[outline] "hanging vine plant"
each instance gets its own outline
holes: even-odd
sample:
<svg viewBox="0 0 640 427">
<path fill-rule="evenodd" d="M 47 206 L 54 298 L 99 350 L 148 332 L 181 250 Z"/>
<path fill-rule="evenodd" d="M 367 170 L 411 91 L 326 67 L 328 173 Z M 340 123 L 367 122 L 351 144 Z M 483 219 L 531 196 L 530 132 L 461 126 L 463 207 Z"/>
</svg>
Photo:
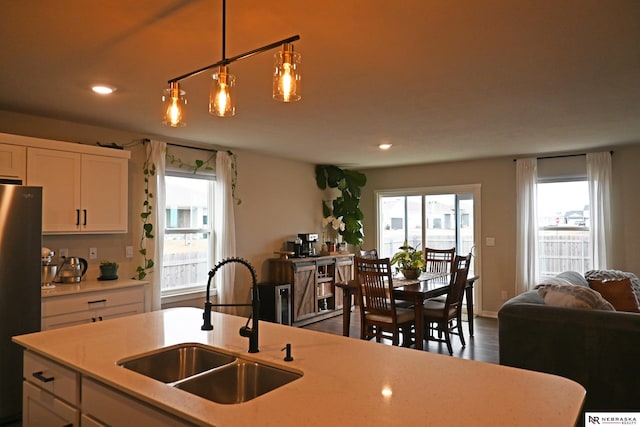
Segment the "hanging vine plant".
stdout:
<svg viewBox="0 0 640 427">
<path fill-rule="evenodd" d="M 362 212 L 359 207 L 361 195 L 361 188 L 365 185 L 367 180 L 365 175 L 360 172 L 351 170 L 345 170 L 332 165 L 316 165 L 315 169 L 317 186 L 324 191 L 327 188 L 337 188 L 342 193 L 338 197 L 331 202 L 323 201 L 323 217 L 327 218 L 331 216 L 335 218 L 341 218 L 345 226 L 343 230 L 338 231 L 342 236 L 344 241 L 355 246 L 361 246 L 363 242 L 362 221 L 364 217 Z"/>
<path fill-rule="evenodd" d="M 145 197 L 143 203 L 143 210 L 140 215 L 143 223 L 143 230 L 139 245 L 139 252 L 143 257 L 143 264 L 138 266 L 136 270 L 136 274 L 135 278 L 142 281 L 152 269 L 154 265 L 153 259 L 149 258 L 146 247 L 146 239 L 153 239 L 153 224 L 151 223 L 149 218 L 153 209 L 151 202 L 154 196 L 149 189 L 149 184 L 150 178 L 154 177 L 156 172 L 155 164 L 150 162 L 150 154 L 148 154 L 143 166 L 144 182 L 144 193 Z"/>
</svg>

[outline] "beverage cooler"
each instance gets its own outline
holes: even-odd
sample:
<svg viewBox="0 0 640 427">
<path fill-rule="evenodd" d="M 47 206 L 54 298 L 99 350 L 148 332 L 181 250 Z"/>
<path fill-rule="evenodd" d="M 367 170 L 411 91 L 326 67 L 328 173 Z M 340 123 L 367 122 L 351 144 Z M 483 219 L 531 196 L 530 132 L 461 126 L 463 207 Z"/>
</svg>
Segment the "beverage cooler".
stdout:
<svg viewBox="0 0 640 427">
<path fill-rule="evenodd" d="M 291 325 L 292 321 L 291 304 L 291 284 L 260 283 L 258 286 L 260 302 L 260 320 L 263 320 L 286 325 Z"/>
</svg>

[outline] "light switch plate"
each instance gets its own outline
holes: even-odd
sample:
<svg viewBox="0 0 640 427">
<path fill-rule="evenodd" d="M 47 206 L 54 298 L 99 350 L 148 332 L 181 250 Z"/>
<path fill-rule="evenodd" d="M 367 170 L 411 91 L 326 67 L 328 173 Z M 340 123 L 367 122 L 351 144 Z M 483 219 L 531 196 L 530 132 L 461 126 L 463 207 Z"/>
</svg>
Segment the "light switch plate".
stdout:
<svg viewBox="0 0 640 427">
<path fill-rule="evenodd" d="M 126 258 L 132 258 L 133 256 L 133 246 L 126 246 L 125 254 Z"/>
<path fill-rule="evenodd" d="M 89 259 L 97 259 L 97 248 L 89 248 Z"/>
<path fill-rule="evenodd" d="M 493 237 L 486 237 L 485 243 L 486 241 L 486 246 L 495 246 L 495 238 Z"/>
</svg>

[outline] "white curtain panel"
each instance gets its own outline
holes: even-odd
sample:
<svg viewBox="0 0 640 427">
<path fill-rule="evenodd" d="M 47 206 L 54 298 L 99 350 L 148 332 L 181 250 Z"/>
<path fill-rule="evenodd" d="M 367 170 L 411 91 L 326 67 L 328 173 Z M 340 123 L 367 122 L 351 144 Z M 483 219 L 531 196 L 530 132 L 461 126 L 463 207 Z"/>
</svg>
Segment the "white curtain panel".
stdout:
<svg viewBox="0 0 640 427">
<path fill-rule="evenodd" d="M 151 310 L 159 310 L 161 307 L 161 286 L 163 266 L 163 250 L 165 215 L 165 187 L 166 143 L 152 140 L 146 146 L 147 159 L 149 166 L 155 165 L 155 175 L 150 177 L 148 182 L 149 192 L 154 196 L 149 200 L 152 207 L 150 216 L 148 217 L 149 223 L 153 224 L 153 239 L 147 239 L 147 258 L 154 260 L 154 266 L 152 270 L 146 277 L 151 283 L 152 288 L 151 297 Z"/>
<path fill-rule="evenodd" d="M 226 152 L 221 150 L 216 153 L 215 210 L 216 250 L 215 264 L 224 259 L 236 256 L 236 245 L 235 226 L 234 203 L 232 189 L 233 172 L 232 167 L 232 157 Z M 247 300 L 249 285 L 234 287 L 236 263 L 229 263 L 220 268 L 216 273 L 217 302 L 223 304 L 250 303 Z M 247 312 L 237 307 L 216 307 L 215 310 L 231 314 L 241 314 Z"/>
<path fill-rule="evenodd" d="M 535 157 L 525 159 L 517 159 L 516 164 L 517 229 L 516 244 L 516 295 L 533 288 L 537 279 L 537 207 L 536 203 L 537 161 Z"/>
<path fill-rule="evenodd" d="M 590 230 L 591 252 L 593 264 L 592 269 L 606 270 L 610 263 L 609 259 L 611 248 L 611 206 L 610 202 L 611 180 L 611 155 L 608 151 L 599 153 L 589 153 L 586 155 L 587 167 L 587 175 L 589 188 L 590 208 Z"/>
</svg>

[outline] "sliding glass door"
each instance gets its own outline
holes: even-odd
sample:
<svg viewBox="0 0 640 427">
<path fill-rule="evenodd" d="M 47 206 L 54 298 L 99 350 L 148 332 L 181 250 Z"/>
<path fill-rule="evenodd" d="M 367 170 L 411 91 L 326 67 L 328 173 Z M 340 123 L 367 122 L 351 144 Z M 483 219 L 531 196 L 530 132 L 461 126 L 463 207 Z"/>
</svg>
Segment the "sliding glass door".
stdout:
<svg viewBox="0 0 640 427">
<path fill-rule="evenodd" d="M 378 249 L 381 257 L 391 257 L 405 241 L 410 245 L 419 249 L 429 248 L 444 249 L 456 248 L 456 253 L 463 255 L 472 252 L 478 256 L 474 248 L 479 235 L 476 218 L 479 213 L 480 185 L 473 185 L 386 191 L 377 192 L 378 212 Z M 473 273 L 475 261 L 471 267 Z"/>
</svg>

